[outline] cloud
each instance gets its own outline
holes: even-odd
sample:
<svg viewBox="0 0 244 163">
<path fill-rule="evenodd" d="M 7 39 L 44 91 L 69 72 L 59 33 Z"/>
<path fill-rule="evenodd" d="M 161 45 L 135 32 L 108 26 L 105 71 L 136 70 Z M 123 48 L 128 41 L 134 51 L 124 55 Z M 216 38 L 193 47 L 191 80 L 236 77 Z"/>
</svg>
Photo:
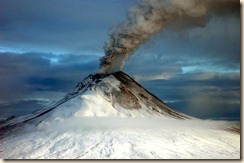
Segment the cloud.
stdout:
<svg viewBox="0 0 244 163">
<path fill-rule="evenodd" d="M 139 82 L 139 81 L 143 81 L 156 80 L 167 80 L 171 78 L 171 75 L 166 73 L 162 73 L 158 75 L 146 75 L 148 76 L 142 75 L 136 75 L 134 76 L 135 80 Z"/>
<path fill-rule="evenodd" d="M 18 101 L 32 96 L 33 93 L 38 92 L 41 98 L 44 92 L 61 92 L 64 94 L 72 90 L 75 85 L 81 80 L 89 74 L 97 71 L 98 67 L 98 60 L 96 56 L 90 55 L 75 56 L 75 55 L 58 55 L 39 53 L 26 53 L 22 54 L 8 53 L 1 53 L 0 68 L 0 76 L 1 74 L 0 83 L 1 83 L 0 87 L 1 91 L 0 96 L 1 102 L 9 102 Z M 54 57 L 58 58 L 55 62 L 51 62 Z M 56 97 L 61 99 L 61 96 Z"/>
<path fill-rule="evenodd" d="M 53 52 L 77 53 L 81 54 L 85 50 L 96 51 L 103 52 L 103 44 L 106 37 L 106 32 L 110 25 L 122 19 L 125 15 L 125 11 L 129 5 L 136 2 L 126 1 L 119 3 L 116 1 L 108 1 L 111 3 L 106 3 L 96 0 L 91 2 L 89 1 L 78 1 L 76 0 L 69 2 L 63 0 L 59 0 L 36 2 L 28 0 L 18 1 L 14 0 L 10 1 L 6 0 L 1 0 L 0 21 L 1 46 L 10 47 L 21 50 L 25 52 L 33 51 L 38 52 L 44 52 L 48 53 Z"/>
<path fill-rule="evenodd" d="M 56 78 L 50 77 L 44 77 L 34 76 L 30 76 L 26 81 L 26 82 L 30 87 L 31 90 L 36 91 L 59 91 L 63 89 L 65 90 L 68 89 L 64 87 L 69 83 L 66 81 L 64 81 Z"/>
<path fill-rule="evenodd" d="M 230 15 L 226 17 L 218 17 L 214 16 L 208 23 L 204 28 L 198 28 L 189 30 L 179 31 L 172 31 L 171 28 L 166 28 L 160 33 L 151 38 L 148 43 L 142 46 L 135 53 L 128 61 L 125 68 L 127 72 L 131 71 L 128 69 L 141 69 L 141 71 L 145 70 L 145 67 L 149 67 L 149 63 L 153 63 L 152 67 L 172 66 L 187 67 L 191 66 L 198 71 L 200 70 L 207 71 L 240 71 L 240 56 L 241 52 L 240 43 L 240 16 L 234 16 Z"/>
<path fill-rule="evenodd" d="M 194 116 L 202 118 L 211 117 L 233 117 L 238 118 L 240 111 L 240 73 L 220 73 L 206 72 L 204 73 L 198 73 L 180 74 L 173 76 L 169 79 L 165 80 L 161 80 L 141 81 L 140 83 L 153 93 L 172 107 L 177 110 L 185 113 Z"/>
<path fill-rule="evenodd" d="M 214 16 L 211 14 L 221 15 L 225 15 L 230 12 L 225 12 L 225 10 L 232 11 L 229 13 L 238 13 L 240 10 L 240 3 L 237 1 L 226 1 L 222 2 L 218 0 L 204 0 L 206 1 L 191 0 L 177 1 L 179 0 L 164 1 L 159 1 L 154 0 L 149 1 L 142 1 L 136 6 L 135 6 L 129 10 L 126 21 L 116 26 L 109 31 L 109 39 L 105 43 L 104 50 L 105 54 L 100 60 L 100 72 L 105 74 L 118 71 L 123 69 L 125 62 L 131 54 L 135 51 L 143 44 L 150 39 L 150 37 L 160 32 L 164 28 L 166 24 L 177 24 L 178 29 L 180 32 L 183 24 L 187 30 L 188 29 L 201 27 L 205 27 L 208 21 L 209 17 Z M 175 22 L 180 22 L 178 24 Z"/>
<path fill-rule="evenodd" d="M 240 104 L 236 104 L 226 103 L 228 104 L 220 103 L 216 103 L 212 101 L 208 102 L 198 101 L 191 101 L 193 102 L 185 101 L 177 101 L 175 102 L 168 102 L 167 104 L 176 110 L 184 113 L 193 116 L 200 118 L 206 119 L 210 119 L 235 120 L 240 120 Z"/>
<path fill-rule="evenodd" d="M 22 100 L 18 101 L 10 103 L 0 103 L 0 118 L 10 117 L 14 115 L 15 116 L 23 115 L 28 114 L 35 111 L 44 108 L 46 103 L 41 103 L 40 101 L 36 100 Z"/>
</svg>

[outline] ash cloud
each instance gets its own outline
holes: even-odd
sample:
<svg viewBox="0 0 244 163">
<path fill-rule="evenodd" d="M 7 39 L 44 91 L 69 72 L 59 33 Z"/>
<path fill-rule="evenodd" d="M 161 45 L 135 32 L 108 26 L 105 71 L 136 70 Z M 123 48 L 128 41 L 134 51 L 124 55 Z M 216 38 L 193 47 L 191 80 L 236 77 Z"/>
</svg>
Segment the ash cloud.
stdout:
<svg viewBox="0 0 244 163">
<path fill-rule="evenodd" d="M 168 0 L 143 0 L 139 5 L 134 7 L 129 10 L 126 21 L 116 26 L 110 30 L 109 34 L 109 38 L 106 42 L 104 47 L 105 55 L 100 60 L 100 73 L 104 73 L 106 74 L 118 71 L 123 69 L 125 62 L 132 53 L 142 44 L 146 41 L 153 35 L 157 33 L 164 27 L 169 24 L 172 25 L 176 24 L 180 27 L 185 28 L 204 27 L 207 23 L 211 16 L 216 15 L 223 15 L 237 13 L 240 11 L 240 2 L 236 0 Z"/>
</svg>

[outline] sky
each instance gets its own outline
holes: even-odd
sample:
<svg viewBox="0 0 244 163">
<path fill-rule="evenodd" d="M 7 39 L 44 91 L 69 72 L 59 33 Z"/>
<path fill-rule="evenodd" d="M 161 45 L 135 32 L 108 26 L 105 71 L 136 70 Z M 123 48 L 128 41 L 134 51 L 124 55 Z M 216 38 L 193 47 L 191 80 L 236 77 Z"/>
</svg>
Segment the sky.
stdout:
<svg viewBox="0 0 244 163">
<path fill-rule="evenodd" d="M 99 71 L 99 60 L 104 54 L 104 45 L 108 37 L 109 30 L 124 21 L 130 8 L 138 4 L 140 0 L 81 0 L 44 0 L 40 1 L 34 0 L 0 0 L 0 118 L 26 114 L 42 108 L 53 102 L 58 101 L 74 88 L 78 82 L 88 75 Z M 193 27 L 187 27 L 184 18 L 175 23 L 168 24 L 158 33 L 152 36 L 129 57 L 123 70 L 150 91 L 174 109 L 187 114 L 201 118 L 228 119 L 240 120 L 240 73 L 241 37 L 240 10 L 238 6 L 228 11 L 224 10 L 214 14 L 210 14 L 204 25 Z"/>
</svg>

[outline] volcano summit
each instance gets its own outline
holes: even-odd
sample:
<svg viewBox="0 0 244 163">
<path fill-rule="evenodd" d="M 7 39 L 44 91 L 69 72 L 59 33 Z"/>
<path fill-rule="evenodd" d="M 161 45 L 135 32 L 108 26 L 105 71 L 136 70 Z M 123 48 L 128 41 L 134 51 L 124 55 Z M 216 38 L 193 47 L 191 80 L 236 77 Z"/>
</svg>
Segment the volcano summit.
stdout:
<svg viewBox="0 0 244 163">
<path fill-rule="evenodd" d="M 29 158 L 33 159 L 42 158 L 48 159 L 53 158 L 61 159 L 64 158 L 75 159 L 79 158 L 92 159 L 129 159 L 133 158 L 170 159 L 192 159 L 208 158 L 217 159 L 240 159 L 240 134 L 238 126 L 239 124 L 235 122 L 201 120 L 175 111 L 148 91 L 122 71 L 106 75 L 100 74 L 90 75 L 81 82 L 77 84 L 76 88 L 57 103 L 43 109 L 32 114 L 13 118 L 2 122 L 0 126 L 1 132 L 1 155 L 4 159 Z"/>
</svg>

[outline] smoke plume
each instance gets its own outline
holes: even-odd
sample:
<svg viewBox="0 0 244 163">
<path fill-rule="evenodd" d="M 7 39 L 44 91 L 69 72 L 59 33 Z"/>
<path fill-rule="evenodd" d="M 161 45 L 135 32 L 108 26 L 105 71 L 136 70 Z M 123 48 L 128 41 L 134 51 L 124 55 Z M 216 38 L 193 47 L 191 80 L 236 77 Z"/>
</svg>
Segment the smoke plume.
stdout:
<svg viewBox="0 0 244 163">
<path fill-rule="evenodd" d="M 109 33 L 109 38 L 106 42 L 104 48 L 105 52 L 105 56 L 100 59 L 100 73 L 106 74 L 122 70 L 127 59 L 139 46 L 147 40 L 154 34 L 159 32 L 165 25 L 169 24 L 173 24 L 178 21 L 185 22 L 184 26 L 188 28 L 199 27 L 205 26 L 209 18 L 213 14 L 225 14 L 233 10 L 240 11 L 237 7 L 240 7 L 240 2 L 235 0 L 142 0 L 140 4 L 130 9 L 127 16 L 127 20 L 124 22 L 111 29 Z"/>
</svg>

